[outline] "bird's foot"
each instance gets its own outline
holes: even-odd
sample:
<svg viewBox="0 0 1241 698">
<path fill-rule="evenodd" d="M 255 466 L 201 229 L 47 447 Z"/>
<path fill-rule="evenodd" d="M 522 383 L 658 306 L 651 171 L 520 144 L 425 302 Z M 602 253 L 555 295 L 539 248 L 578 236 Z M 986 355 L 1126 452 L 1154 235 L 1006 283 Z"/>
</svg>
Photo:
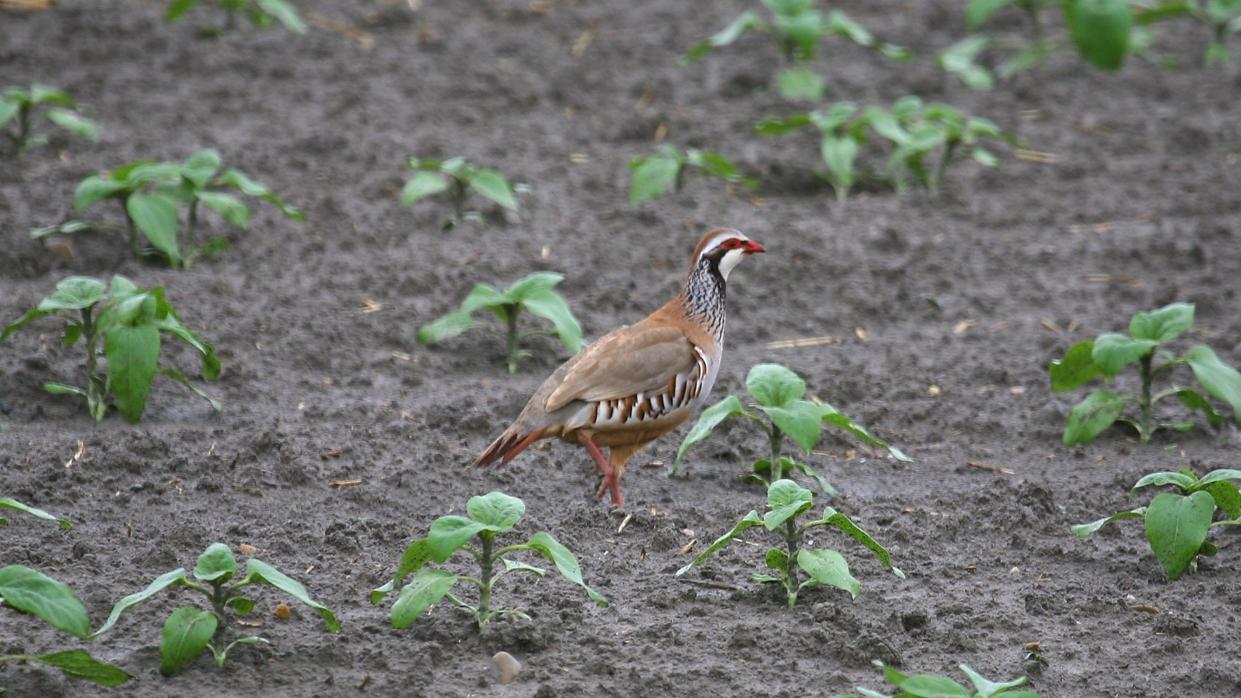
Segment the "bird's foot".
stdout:
<svg viewBox="0 0 1241 698">
<path fill-rule="evenodd" d="M 602 499 L 605 492 L 610 494 L 611 500 L 614 507 L 618 509 L 623 508 L 623 496 L 620 483 L 620 472 L 613 468 L 610 472 L 603 476 L 603 480 L 598 489 L 596 495 L 596 499 Z"/>
</svg>

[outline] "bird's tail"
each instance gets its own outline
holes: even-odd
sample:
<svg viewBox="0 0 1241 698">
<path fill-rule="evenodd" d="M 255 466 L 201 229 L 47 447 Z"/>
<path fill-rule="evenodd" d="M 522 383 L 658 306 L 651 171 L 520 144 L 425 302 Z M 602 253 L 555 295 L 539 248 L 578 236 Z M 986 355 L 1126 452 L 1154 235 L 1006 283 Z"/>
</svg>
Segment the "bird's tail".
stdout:
<svg viewBox="0 0 1241 698">
<path fill-rule="evenodd" d="M 544 429 L 539 429 L 528 431 L 517 423 L 507 429 L 487 447 L 485 451 L 476 458 L 473 465 L 480 466 L 488 465 L 498 460 L 500 465 L 505 465 L 531 444 L 542 436 Z"/>
</svg>

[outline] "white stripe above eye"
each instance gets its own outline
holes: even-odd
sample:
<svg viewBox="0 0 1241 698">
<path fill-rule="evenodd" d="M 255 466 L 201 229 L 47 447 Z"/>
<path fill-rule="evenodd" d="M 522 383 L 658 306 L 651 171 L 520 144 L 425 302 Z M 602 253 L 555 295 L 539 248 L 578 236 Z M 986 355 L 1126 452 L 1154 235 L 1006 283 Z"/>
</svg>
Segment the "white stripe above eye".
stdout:
<svg viewBox="0 0 1241 698">
<path fill-rule="evenodd" d="M 696 262 L 696 263 L 726 240 L 732 238 L 736 238 L 744 240 L 750 240 L 745 235 L 734 229 L 730 229 L 722 232 L 713 237 L 703 248 Z"/>
</svg>

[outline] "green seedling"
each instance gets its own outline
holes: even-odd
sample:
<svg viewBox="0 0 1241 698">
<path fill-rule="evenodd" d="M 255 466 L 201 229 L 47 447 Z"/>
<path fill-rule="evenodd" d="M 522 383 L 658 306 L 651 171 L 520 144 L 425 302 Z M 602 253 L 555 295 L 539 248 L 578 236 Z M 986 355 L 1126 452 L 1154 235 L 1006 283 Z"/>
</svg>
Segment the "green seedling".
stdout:
<svg viewBox="0 0 1241 698">
<path fill-rule="evenodd" d="M 139 233 L 174 267 L 188 267 L 196 256 L 217 254 L 227 249 L 227 241 L 221 238 L 212 239 L 199 246 L 197 239 L 200 207 L 211 210 L 232 225 L 245 230 L 249 226 L 251 209 L 227 190 L 235 190 L 273 205 L 287 217 L 300 222 L 305 216 L 263 185 L 236 169 L 228 169 L 220 173 L 220 156 L 215 150 L 207 149 L 196 152 L 182 163 L 147 161 L 137 161 L 125 164 L 109 173 L 87 177 L 78 185 L 73 205 L 78 214 L 100 201 L 114 200 L 125 213 L 127 233 L 135 254 L 141 256 L 145 253 Z M 72 233 L 103 227 L 78 221 L 32 230 L 30 236 L 38 238 L 55 233 Z M 179 211 L 182 207 L 186 210 L 185 239 L 179 240 L 182 228 Z"/>
<path fill-rule="evenodd" d="M 1072 408 L 1067 419 L 1063 440 L 1065 446 L 1089 443 L 1116 422 L 1128 424 L 1136 430 L 1141 443 L 1147 443 L 1158 428 L 1185 431 L 1194 428 L 1194 422 L 1167 422 L 1156 418 L 1154 406 L 1162 400 L 1174 397 L 1191 410 L 1201 411 L 1212 426 L 1218 427 L 1224 418 L 1201 392 L 1174 384 L 1162 391 L 1154 392 L 1155 381 L 1169 375 L 1179 366 L 1188 365 L 1199 386 L 1209 395 L 1228 404 L 1237 423 L 1241 425 L 1241 373 L 1220 360 L 1212 348 L 1201 343 L 1179 357 L 1165 349 L 1165 344 L 1191 329 L 1194 319 L 1194 305 L 1186 303 L 1174 303 L 1157 310 L 1135 314 L 1130 323 L 1129 334 L 1107 333 L 1072 345 L 1062 358 L 1049 364 L 1052 391 L 1059 392 L 1074 390 L 1097 378 L 1110 380 L 1129 365 L 1137 365 L 1141 381 L 1140 393 L 1135 396 L 1097 389 Z M 1138 414 L 1125 413 L 1131 406 L 1136 408 Z"/>
<path fill-rule="evenodd" d="M 160 671 L 166 675 L 176 674 L 206 650 L 210 650 L 218 667 L 223 667 L 228 653 L 235 645 L 268 644 L 268 640 L 255 635 L 231 639 L 228 631 L 234 620 L 251 613 L 256 603 L 243 594 L 256 585 L 272 586 L 317 612 L 330 632 L 340 632 L 341 626 L 332 610 L 312 599 L 302 584 L 262 561 L 250 557 L 242 574 L 233 554 L 225 544 L 213 543 L 200 555 L 191 574 L 181 567 L 157 577 L 145 589 L 125 597 L 115 604 L 107 620 L 92 636 L 99 636 L 112 628 L 126 610 L 164 590 L 173 587 L 186 587 L 202 594 L 210 605 L 210 610 L 193 607 L 181 607 L 172 612 L 164 624 L 160 649 L 162 661 Z"/>
<path fill-rule="evenodd" d="M 868 431 L 828 404 L 804 399 L 806 388 L 804 380 L 786 367 L 773 364 L 759 364 L 750 369 L 746 381 L 747 389 L 754 401 L 750 406 L 765 415 L 766 420 L 747 410 L 736 396 L 730 395 L 705 410 L 680 446 L 672 472 L 674 476 L 680 463 L 690 448 L 704 440 L 726 419 L 736 416 L 743 417 L 758 425 L 767 438 L 770 449 L 770 456 L 754 463 L 752 476 L 764 482 L 775 482 L 798 470 L 815 480 L 827 495 L 835 495 L 835 489 L 809 465 L 783 454 L 784 440 L 787 435 L 808 455 L 818 443 L 824 423 L 834 426 L 874 446 L 885 450 L 899 461 L 912 462 L 904 453 L 871 435 Z"/>
<path fill-rule="evenodd" d="M 768 488 L 767 513 L 763 516 L 752 510 L 729 531 L 717 539 L 691 562 L 675 572 L 678 577 L 702 563 L 751 527 L 762 526 L 784 538 L 783 545 L 770 548 L 766 553 L 765 561 L 772 574 L 753 574 L 750 581 L 782 585 L 786 591 L 788 606 L 794 607 L 801 589 L 820 585 L 834 587 L 846 591 L 855 599 L 860 590 L 860 583 L 852 576 L 844 556 L 834 549 L 805 547 L 806 533 L 818 527 L 835 527 L 868 549 L 899 578 L 904 578 L 904 573 L 893 565 L 889 553 L 848 517 L 829 506 L 824 506 L 821 517 L 798 525 L 797 518 L 813 508 L 813 493 L 789 479 L 773 481 Z M 800 579 L 803 572 L 808 576 L 805 580 Z"/>
<path fill-rule="evenodd" d="M 307 27 L 294 6 L 286 0 L 216 0 L 216 4 L 226 12 L 226 23 L 221 31 L 232 31 L 236 26 L 236 17 L 241 16 L 247 17 L 256 27 L 267 28 L 277 21 L 290 31 L 300 34 L 305 34 Z M 166 11 L 165 18 L 166 22 L 174 22 L 195 6 L 199 4 L 200 0 L 171 0 Z"/>
<path fill-rule="evenodd" d="M 450 228 L 458 221 L 468 219 L 481 219 L 481 214 L 466 211 L 465 206 L 466 197 L 471 191 L 507 209 L 516 211 L 518 207 L 513 188 L 505 177 L 495 170 L 474 166 L 459 156 L 444 161 L 413 158 L 408 159 L 407 166 L 417 172 L 404 186 L 399 196 L 401 205 L 412 206 L 424 198 L 447 191 L 451 193 L 455 218 L 444 223 L 444 229 Z"/>
<path fill-rule="evenodd" d="M 542 331 L 519 333 L 518 320 L 522 310 L 551 321 L 562 342 L 571 352 L 576 353 L 581 348 L 582 330 L 564 299 L 552 289 L 563 279 L 563 275 L 555 272 L 536 272 L 516 281 L 502 292 L 486 284 L 477 284 L 457 310 L 421 327 L 415 336 L 421 344 L 430 344 L 439 342 L 480 326 L 472 319 L 473 312 L 480 310 L 488 310 L 506 325 L 507 365 L 510 373 L 515 373 L 520 360 L 532 355 L 521 347 L 521 341 L 528 336 L 547 333 Z"/>
<path fill-rule="evenodd" d="M 54 627 L 81 639 L 88 639 L 90 635 L 90 620 L 83 604 L 69 586 L 34 569 L 21 565 L 11 565 L 0 568 L 0 607 L 7 606 L 17 611 L 34 616 Z M 0 666 L 10 662 L 34 662 L 60 669 L 67 677 L 90 681 L 103 686 L 117 686 L 132 677 L 117 667 L 94 658 L 84 650 L 76 649 L 40 654 L 0 654 Z M 72 528 L 69 522 L 10 498 L 0 498 L 0 507 L 23 512 L 40 519 L 57 523 L 64 529 Z M 0 524 L 8 524 L 7 520 L 0 516 Z M 0 686 L 0 695 L 5 692 Z"/>
<path fill-rule="evenodd" d="M 914 698 L 931 696 L 937 698 L 1040 698 L 1037 692 L 1019 689 L 1028 681 L 1027 677 L 1001 682 L 995 682 L 985 678 L 966 664 L 958 664 L 959 668 L 969 678 L 973 690 L 944 675 L 924 674 L 907 675 L 877 660 L 873 663 L 883 671 L 885 680 L 899 690 L 895 695 L 858 687 L 858 695 L 842 695 L 835 698 Z"/>
<path fill-rule="evenodd" d="M 76 395 L 86 399 L 89 412 L 98 421 L 104 417 L 109 405 L 115 405 L 129 422 L 137 422 L 143 413 L 153 378 L 157 373 L 171 378 L 205 399 L 218 411 L 219 403 L 193 384 L 183 372 L 159 363 L 162 335 L 171 335 L 192 347 L 201 356 L 201 374 L 207 380 L 215 380 L 219 376 L 220 364 L 211 345 L 203 341 L 183 324 L 166 298 L 164 288 L 142 289 L 123 276 L 115 275 L 109 289 L 101 280 L 85 277 L 69 277 L 58 283 L 55 292 L 15 321 L 6 326 L 0 336 L 0 342 L 31 321 L 50 315 L 64 320 L 63 340 L 64 346 L 85 345 L 86 388 L 51 382 L 44 384 L 46 392 L 61 395 Z M 99 365 L 100 354 L 106 359 L 106 367 Z"/>
<path fill-rule="evenodd" d="M 1169 2 L 1157 1 L 1136 9 L 1135 19 L 1138 25 L 1149 25 L 1153 23 L 1181 17 L 1190 18 L 1208 27 L 1211 32 L 1211 38 L 1204 54 L 1204 63 L 1211 64 L 1227 65 L 1231 63 L 1231 56 L 1227 46 L 1228 39 L 1233 35 L 1241 32 L 1241 0 L 1179 0 Z"/>
<path fill-rule="evenodd" d="M 492 607 L 492 595 L 496 582 L 511 573 L 525 573 L 542 578 L 547 573 L 544 569 L 510 558 L 514 553 L 529 551 L 550 560 L 563 577 L 581 587 L 592 601 L 605 608 L 608 600 L 584 583 L 578 561 L 571 551 L 546 532 L 535 533 L 524 543 L 497 547 L 496 536 L 512 530 L 525 513 L 525 506 L 521 499 L 495 491 L 470 498 L 467 504 L 467 516 L 444 515 L 433 522 L 426 537 L 413 541 L 403 553 L 394 578 L 370 593 L 370 601 L 376 605 L 397 588 L 401 590 L 391 612 L 392 626 L 403 629 L 413 623 L 429 608 L 444 598 L 473 615 L 480 630 L 496 617 L 507 616 L 529 619 L 522 609 L 497 609 Z M 479 569 L 477 578 L 428 565 L 432 562 L 444 565 L 456 552 L 465 552 L 477 562 Z M 477 587 L 477 604 L 471 604 L 450 592 L 460 581 Z M 469 544 L 476 539 L 477 546 Z"/>
<path fill-rule="evenodd" d="M 1144 518 L 1146 536 L 1152 550 L 1169 580 L 1176 580 L 1195 563 L 1198 555 L 1216 555 L 1216 546 L 1206 539 L 1211 529 L 1220 526 L 1241 526 L 1241 497 L 1236 482 L 1241 480 L 1241 469 L 1216 469 L 1199 478 L 1190 470 L 1182 469 L 1176 472 L 1156 472 L 1142 477 L 1129 493 L 1148 486 L 1171 486 L 1180 492 L 1163 492 L 1156 495 L 1147 506 L 1121 512 L 1093 522 L 1072 527 L 1072 532 L 1079 537 L 1087 537 L 1109 523 L 1127 519 Z M 1215 520 L 1217 510 L 1224 518 Z"/>
<path fill-rule="evenodd" d="M 680 194 L 687 173 L 696 171 L 705 176 L 718 178 L 730 183 L 738 183 L 750 188 L 757 187 L 757 180 L 740 175 L 734 162 L 717 153 L 690 148 L 683 152 L 671 145 L 662 145 L 656 154 L 632 159 L 628 165 L 631 171 L 629 203 L 635 205 L 675 192 Z"/>
<path fill-rule="evenodd" d="M 996 155 L 982 145 L 984 140 L 1000 140 L 1014 145 L 1018 142 L 988 119 L 969 116 L 946 104 L 926 103 L 914 96 L 907 96 L 896 101 L 889 110 L 875 105 L 860 109 L 851 102 L 836 103 L 827 109 L 795 114 L 784 119 L 770 118 L 756 124 L 756 131 L 762 135 L 779 136 L 808 127 L 816 128 L 820 134 L 820 154 L 827 167 L 825 178 L 832 185 L 839 201 L 845 201 L 852 186 L 859 180 L 857 161 L 862 150 L 873 137 L 886 144 L 890 156 L 881 171 L 898 190 L 906 189 L 910 178 L 934 193 L 938 192 L 949 165 L 965 156 L 984 166 L 993 167 L 999 164 Z"/>
<path fill-rule="evenodd" d="M 15 86 L 8 87 L 0 97 L 0 128 L 13 142 L 20 154 L 27 149 L 47 142 L 47 137 L 32 135 L 37 115 L 45 115 L 48 121 L 74 135 L 93 141 L 98 141 L 98 130 L 95 123 L 80 113 L 73 98 L 62 90 L 34 83 L 29 89 Z M 10 122 L 15 122 L 13 128 L 9 127 Z"/>
<path fill-rule="evenodd" d="M 830 36 L 842 36 L 864 47 L 875 49 L 892 59 L 906 61 L 913 55 L 905 48 L 877 40 L 871 32 L 839 10 L 832 10 L 825 15 L 818 7 L 815 0 L 762 0 L 763 5 L 770 11 L 770 17 L 765 19 L 755 12 L 747 10 L 721 31 L 690 48 L 686 60 L 695 61 L 714 49 L 732 44 L 746 33 L 755 32 L 775 37 L 787 63 L 778 80 L 781 95 L 789 99 L 804 99 L 815 101 L 821 99 L 826 87 L 824 79 L 806 65 L 815 58 L 821 39 Z"/>
</svg>

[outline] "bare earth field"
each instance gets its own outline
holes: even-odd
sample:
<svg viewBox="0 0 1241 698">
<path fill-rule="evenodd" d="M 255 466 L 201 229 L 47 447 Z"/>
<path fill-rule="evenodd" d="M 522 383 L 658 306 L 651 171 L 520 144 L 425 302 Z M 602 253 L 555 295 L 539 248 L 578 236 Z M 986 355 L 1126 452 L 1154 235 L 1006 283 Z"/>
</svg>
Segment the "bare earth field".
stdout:
<svg viewBox="0 0 1241 698">
<path fill-rule="evenodd" d="M 1044 697 L 1241 695 L 1241 548 L 1237 533 L 1216 535 L 1221 553 L 1175 584 L 1165 580 L 1136 523 L 1081 541 L 1068 526 L 1136 505 L 1125 490 L 1151 469 L 1238 467 L 1235 427 L 1159 436 L 1145 448 L 1117 429 L 1084 448 L 1061 447 L 1062 417 L 1079 394 L 1051 395 L 1044 366 L 1076 340 L 1125 327 L 1130 314 L 1180 299 L 1198 305 L 1194 340 L 1212 344 L 1226 362 L 1241 363 L 1241 112 L 1239 68 L 1197 68 L 1203 35 L 1169 26 L 1157 46 L 1188 66 L 1171 71 L 1134 59 L 1117 75 L 1087 69 L 1069 52 L 986 93 L 971 93 L 933 65 L 932 55 L 965 34 L 958 2 L 836 2 L 886 39 L 911 47 L 919 58 L 905 66 L 839 40 L 827 42 L 817 65 L 829 78 L 830 98 L 885 103 L 912 93 L 989 117 L 1056 162 L 1020 161 L 1005 150 L 999 171 L 960 163 L 938 198 L 865 186 L 843 206 L 813 174 L 822 165 L 810 134 L 767 140 L 751 132 L 757 119 L 793 110 L 766 87 L 781 62 L 773 44 L 754 36 L 688 67 L 678 58 L 751 2 L 563 0 L 536 14 L 525 0 L 429 2 L 415 14 L 402 2 L 309 0 L 297 3 L 314 25 L 306 36 L 247 28 L 213 40 L 200 34 L 220 18 L 204 8 L 165 26 L 162 1 L 66 0 L 47 12 L 0 12 L 0 85 L 48 82 L 86 103 L 104 131 L 99 144 L 57 141 L 17 162 L 0 150 L 0 323 L 16 318 L 68 274 L 125 275 L 144 286 L 165 285 L 183 320 L 218 347 L 225 373 L 207 389 L 224 401 L 223 413 L 158 378 L 143 422 L 133 427 L 114 415 L 96 425 L 76 400 L 44 394 L 44 380 L 75 382 L 81 367 L 47 319 L 0 346 L 0 492 L 73 520 L 74 529 L 19 524 L 1 530 L 0 564 L 29 564 L 71 584 L 99 624 L 115 601 L 173 567 L 188 566 L 207 543 L 249 544 L 338 612 L 345 631 L 330 635 L 312 612 L 277 621 L 274 592 L 258 597 L 268 649 L 241 648 L 220 671 L 205 657 L 171 680 L 158 674 L 160 623 L 189 592 L 168 593 L 138 607 L 88 649 L 137 677 L 115 693 L 138 696 L 672 696 L 829 695 L 880 683 L 875 657 L 917 671 L 952 672 L 961 661 L 996 679 L 1027 674 Z M 762 547 L 737 544 L 699 571 L 675 578 L 691 539 L 697 551 L 765 497 L 739 478 L 766 443 L 739 425 L 693 451 L 681 478 L 666 477 L 683 429 L 636 457 L 625 481 L 629 520 L 593 498 L 595 479 L 585 452 L 557 444 L 530 450 L 503 470 L 464 470 L 566 352 L 544 339 L 516 377 L 506 374 L 497 338 L 476 332 L 428 349 L 414 343 L 416 327 L 452 309 L 476 281 L 502 286 L 534 270 L 554 269 L 588 339 L 640 318 L 676 293 L 696 237 L 719 224 L 735 226 L 768 247 L 732 275 L 726 360 L 713 399 L 742 389 L 748 366 L 774 360 L 803 374 L 811 390 L 916 459 L 904 465 L 833 435 L 809 461 L 842 490 L 834 504 L 887 545 L 908 579 L 897 580 L 859 548 L 833 537 L 864 586 L 856 602 L 837 590 L 809 590 L 791 611 L 780 593 L 746 581 L 762 567 Z M 181 273 L 133 259 L 117 238 L 79 237 L 69 258 L 28 237 L 27 229 L 67 219 L 78 180 L 135 158 L 181 159 L 206 146 L 307 211 L 303 226 L 263 208 L 247 234 L 212 225 L 233 250 Z M 502 586 L 497 603 L 528 607 L 532 621 L 499 621 L 480 635 L 466 616 L 446 605 L 402 632 L 365 595 L 391 576 L 404 545 L 439 516 L 494 488 L 527 501 L 523 531 L 549 530 L 579 555 L 587 581 L 613 602 L 604 610 L 559 578 Z M 530 186 L 519 212 L 441 232 L 446 203 L 396 204 L 407 156 L 467 156 Z M 683 193 L 636 209 L 626 202 L 627 159 L 650 151 L 662 123 L 670 143 L 719 149 L 763 181 L 755 199 L 694 179 Z M 5 665 L 0 681 L 15 696 L 98 695 L 104 690 L 38 667 Z M 76 646 L 71 638 L 0 612 L 0 654 Z M 498 649 L 526 662 L 515 683 L 499 685 L 489 669 Z M 840 341 L 803 348 L 769 348 L 772 341 L 826 335 Z M 1026 660 L 1029 642 L 1039 642 L 1046 666 Z"/>
</svg>

